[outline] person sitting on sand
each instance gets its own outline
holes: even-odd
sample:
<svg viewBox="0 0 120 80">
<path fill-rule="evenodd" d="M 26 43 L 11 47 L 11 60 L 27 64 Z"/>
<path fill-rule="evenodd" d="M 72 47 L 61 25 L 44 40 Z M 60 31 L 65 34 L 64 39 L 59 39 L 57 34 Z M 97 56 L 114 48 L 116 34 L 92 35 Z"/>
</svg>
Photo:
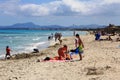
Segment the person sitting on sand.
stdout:
<svg viewBox="0 0 120 80">
<path fill-rule="evenodd" d="M 7 59 L 7 56 L 11 57 L 10 51 L 12 50 L 8 47 L 10 46 L 6 46 L 6 52 L 5 59 Z"/>
<path fill-rule="evenodd" d="M 95 40 L 100 40 L 101 35 L 100 32 L 97 32 L 95 35 Z"/>
<path fill-rule="evenodd" d="M 84 45 L 80 37 L 79 38 L 79 34 L 76 34 L 75 44 L 76 50 L 77 50 L 79 54 L 80 60 L 82 60 L 82 56 Z"/>
<path fill-rule="evenodd" d="M 64 45 L 64 46 L 58 49 L 58 56 L 52 57 L 54 58 L 48 57 L 45 58 L 41 61 L 45 61 L 56 60 L 70 60 L 70 56 L 67 51 L 67 45 Z M 38 62 L 40 62 L 39 58 L 37 61 Z"/>
<path fill-rule="evenodd" d="M 58 52 L 59 58 L 64 60 L 68 59 L 67 49 L 67 45 L 64 45 L 64 46 L 58 49 Z"/>
</svg>

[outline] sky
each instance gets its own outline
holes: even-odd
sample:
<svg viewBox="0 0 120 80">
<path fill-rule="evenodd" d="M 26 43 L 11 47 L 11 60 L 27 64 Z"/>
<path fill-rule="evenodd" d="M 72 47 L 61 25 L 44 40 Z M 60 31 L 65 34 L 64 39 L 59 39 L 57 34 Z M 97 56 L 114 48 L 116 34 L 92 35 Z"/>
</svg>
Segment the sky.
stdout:
<svg viewBox="0 0 120 80">
<path fill-rule="evenodd" d="M 111 24 L 120 25 L 120 0 L 0 0 L 0 25 L 4 26 L 7 25 L 11 25 L 17 23 L 21 23 L 32 22 L 39 25 L 58 25 L 69 26 L 74 24 L 79 25 L 84 25 L 95 24 L 106 25 Z"/>
</svg>

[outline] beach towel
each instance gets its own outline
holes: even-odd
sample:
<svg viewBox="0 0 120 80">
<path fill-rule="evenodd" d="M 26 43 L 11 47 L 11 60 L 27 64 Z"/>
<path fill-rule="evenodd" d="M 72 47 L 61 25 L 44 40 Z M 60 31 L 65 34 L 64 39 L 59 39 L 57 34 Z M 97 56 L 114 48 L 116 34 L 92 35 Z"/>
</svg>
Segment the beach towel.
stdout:
<svg viewBox="0 0 120 80">
<path fill-rule="evenodd" d="M 81 61 L 78 59 L 74 59 L 76 60 L 54 60 L 42 61 L 40 62 L 70 62 Z"/>
<path fill-rule="evenodd" d="M 67 62 L 69 60 L 49 60 L 47 61 L 42 61 L 45 62 Z"/>
</svg>

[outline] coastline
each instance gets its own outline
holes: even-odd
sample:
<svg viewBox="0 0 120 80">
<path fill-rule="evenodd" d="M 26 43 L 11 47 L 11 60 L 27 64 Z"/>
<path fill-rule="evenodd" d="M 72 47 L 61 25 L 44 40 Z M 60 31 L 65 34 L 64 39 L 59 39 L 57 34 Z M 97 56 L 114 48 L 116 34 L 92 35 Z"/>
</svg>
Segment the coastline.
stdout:
<svg viewBox="0 0 120 80">
<path fill-rule="evenodd" d="M 62 46 L 62 43 L 61 46 L 58 40 L 56 41 L 55 42 L 54 39 L 51 40 L 48 42 L 49 44 L 50 45 L 42 48 L 34 48 L 39 50 L 39 52 L 35 52 L 33 51 L 29 52 L 25 52 L 13 54 L 10 55 L 12 56 L 11 59 L 7 59 L 10 60 L 14 60 L 18 59 L 31 58 L 32 57 L 46 55 L 47 54 L 47 50 L 51 50 L 50 49 L 52 50 L 53 48 Z M 62 40 L 66 40 L 66 37 L 62 37 Z M 4 57 L 2 57 L 1 56 L 0 60 L 4 60 Z M 2 55 L 4 56 L 6 54 Z M 49 51 L 48 52 L 49 54 Z M 13 52 L 12 51 L 12 53 L 13 53 Z"/>
<path fill-rule="evenodd" d="M 68 62 L 36 62 L 38 58 L 39 60 L 43 59 L 48 56 L 51 57 L 57 56 L 57 52 L 58 48 L 62 46 L 62 45 L 58 45 L 58 44 L 50 46 L 47 48 L 42 50 L 38 53 L 23 54 L 24 56 L 23 58 L 17 57 L 19 58 L 15 58 L 8 60 L 1 60 L 0 63 L 0 80 L 69 80 L 108 80 L 112 79 L 115 80 L 119 80 L 120 78 L 119 73 L 120 75 L 120 66 L 119 68 L 120 62 L 120 56 L 119 51 L 120 53 L 120 47 L 119 49 L 120 42 L 102 41 L 94 41 L 94 35 L 82 35 L 80 36 L 84 43 L 85 47 L 83 56 L 84 56 L 82 61 Z M 74 37 L 67 37 L 63 38 L 63 45 L 65 44 L 68 45 L 68 49 L 74 49 Z"/>
</svg>

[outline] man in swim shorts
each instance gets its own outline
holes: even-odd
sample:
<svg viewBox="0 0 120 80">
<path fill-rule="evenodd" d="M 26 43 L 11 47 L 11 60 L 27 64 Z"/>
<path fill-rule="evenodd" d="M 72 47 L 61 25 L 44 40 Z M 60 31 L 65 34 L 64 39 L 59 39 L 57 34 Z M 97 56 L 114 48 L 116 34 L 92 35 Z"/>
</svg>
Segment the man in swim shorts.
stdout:
<svg viewBox="0 0 120 80">
<path fill-rule="evenodd" d="M 84 45 L 80 37 L 79 38 L 79 34 L 76 34 L 75 45 L 76 49 L 75 50 L 76 54 L 78 51 L 80 58 L 80 60 L 82 60 L 82 56 Z"/>
</svg>

